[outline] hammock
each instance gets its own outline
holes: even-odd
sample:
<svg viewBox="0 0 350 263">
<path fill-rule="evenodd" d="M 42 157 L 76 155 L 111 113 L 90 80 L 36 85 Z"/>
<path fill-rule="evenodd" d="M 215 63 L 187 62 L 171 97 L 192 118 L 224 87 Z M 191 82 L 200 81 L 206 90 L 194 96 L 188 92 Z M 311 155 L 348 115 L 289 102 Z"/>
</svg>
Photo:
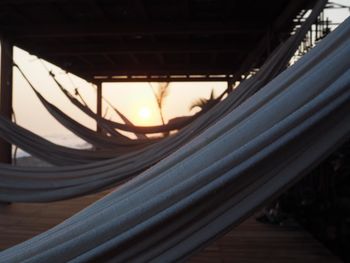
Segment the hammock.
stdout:
<svg viewBox="0 0 350 263">
<path fill-rule="evenodd" d="M 59 122 L 78 136 L 83 139 L 95 146 L 99 148 L 112 148 L 116 145 L 125 144 L 129 143 L 133 145 L 136 144 L 145 145 L 152 143 L 148 140 L 132 140 L 120 134 L 118 134 L 117 142 L 113 142 L 114 139 L 103 134 L 98 134 L 82 125 L 77 122 L 61 111 L 56 107 L 47 101 L 35 89 L 28 79 L 16 64 L 20 72 L 31 87 L 42 103 L 45 107 Z M 56 81 L 61 89 L 72 102 L 78 107 L 90 116 L 94 116 L 103 120 L 103 119 L 92 112 L 89 108 L 82 104 L 72 96 Z M 168 124 L 172 125 L 181 122 L 186 122 L 193 121 L 192 117 L 188 119 L 178 119 L 175 121 Z M 277 71 L 271 73 L 270 77 L 275 76 L 282 69 L 277 67 Z M 278 61 L 282 64 L 280 65 L 284 65 L 288 62 L 285 60 Z M 293 55 L 287 53 L 286 57 L 289 61 L 289 57 Z M 220 115 L 212 116 L 219 119 L 222 116 Z M 107 131 L 107 123 L 103 128 Z M 288 51 L 294 53 L 294 48 Z M 300 38 L 295 42 L 300 42 L 302 38 Z M 304 34 L 299 34 L 299 36 L 304 36 Z M 193 118 L 197 118 L 196 114 Z M 306 32 L 309 27 L 304 27 L 307 28 Z M 133 132 L 139 132 L 134 130 Z M 312 21 L 310 25 L 311 27 Z M 158 132 L 162 130 L 158 130 Z"/>
<path fill-rule="evenodd" d="M 105 131 L 113 134 L 113 136 L 108 136 L 105 134 L 100 134 L 90 129 L 79 123 L 70 117 L 62 111 L 49 102 L 38 92 L 25 75 L 18 65 L 14 63 L 14 65 L 19 71 L 36 95 L 42 104 L 53 117 L 65 127 L 81 138 L 93 145 L 100 148 L 112 148 L 116 146 L 125 146 L 130 145 L 138 147 L 142 147 L 144 145 L 150 144 L 158 140 L 156 139 L 133 140 L 119 133 L 113 129 L 108 130 L 108 126 L 103 126 Z"/>
<path fill-rule="evenodd" d="M 92 118 L 97 122 L 99 126 L 107 131 L 113 130 L 117 129 L 135 133 L 136 135 L 140 134 L 153 133 L 159 133 L 168 132 L 182 128 L 191 122 L 194 118 L 198 117 L 199 113 L 193 116 L 189 116 L 186 118 L 170 121 L 166 124 L 162 125 L 146 126 L 138 126 L 131 124 L 127 118 L 115 108 L 112 107 L 115 112 L 122 118 L 125 124 L 120 123 L 105 119 L 95 113 L 86 105 L 85 105 L 75 98 L 69 93 L 55 77 L 55 76 L 51 71 L 49 74 L 53 79 L 63 93 L 70 101 L 73 104 L 86 114 Z"/>
<path fill-rule="evenodd" d="M 188 143 L 188 138 L 191 138 L 193 131 L 199 129 L 206 124 L 212 115 L 205 114 L 194 121 L 192 127 L 186 127 L 180 131 L 178 135 L 167 139 L 160 142 L 155 146 L 147 148 L 109 160 L 98 162 L 92 164 L 69 167 L 55 168 L 25 169 L 17 167 L 0 166 L 0 201 L 20 202 L 29 202 L 33 201 L 40 202 L 57 200 L 76 196 L 93 192 L 108 186 L 110 187 L 115 184 L 136 174 L 141 170 L 151 166 L 168 155 L 180 146 L 185 144 L 186 153 L 179 159 L 173 159 L 179 163 L 202 147 L 204 147 L 217 137 L 223 136 L 227 129 L 234 127 L 235 123 L 230 120 L 236 120 L 236 115 L 238 109 L 231 111 L 221 120 L 215 125 L 206 130 L 199 136 L 190 143 Z M 287 45 L 282 46 L 266 63 L 256 75 L 242 83 L 239 88 L 235 89 L 226 99 L 212 109 L 210 113 L 225 112 L 236 107 L 251 93 L 259 89 L 271 72 L 276 71 L 276 65 L 281 66 L 280 60 L 285 60 L 284 52 L 295 48 L 295 41 L 303 37 L 298 33 L 291 37 Z M 312 69 L 313 63 L 319 63 L 324 57 L 326 52 L 332 53 L 335 45 L 330 45 L 325 47 L 323 53 L 313 57 L 310 62 L 302 65 L 296 74 L 289 76 L 284 74 L 284 84 L 289 85 Z M 309 22 L 316 17 L 319 9 L 315 9 L 307 21 Z M 214 126 L 217 130 L 214 137 L 210 132 Z M 304 24 L 302 29 L 307 28 L 307 24 Z M 196 144 L 197 141 L 202 143 Z"/>
<path fill-rule="evenodd" d="M 86 127 L 73 119 L 66 114 L 55 106 L 47 101 L 42 95 L 35 90 L 35 93 L 43 105 L 51 115 L 65 127 L 81 138 L 93 145 L 99 148 L 114 148 L 120 146 L 134 147 L 139 148 L 157 141 L 157 139 L 133 140 L 129 138 L 122 135 L 116 137 L 115 135 L 111 136 L 108 136 L 104 134 L 100 134 Z"/>
<path fill-rule="evenodd" d="M 73 97 L 69 92 L 69 91 L 64 88 L 62 84 L 58 81 L 52 71 L 49 71 L 49 74 L 62 92 L 73 105 L 74 105 L 90 117 L 94 119 L 99 127 L 106 132 L 111 134 L 112 135 L 119 135 L 119 133 L 109 124 L 107 120 L 98 115 L 92 111 L 84 101 L 81 95 L 79 94 L 77 88 L 76 91 L 76 95 L 77 93 L 84 103 L 82 103 L 78 100 Z M 129 119 L 125 117 L 122 113 L 117 110 L 116 108 L 112 107 L 115 112 L 121 117 L 124 122 L 130 126 L 134 126 Z M 147 139 L 147 137 L 143 134 L 134 133 L 138 139 Z"/>
<path fill-rule="evenodd" d="M 114 106 L 110 105 L 117 115 L 123 120 L 126 125 L 133 127 L 135 127 L 135 125 L 123 114 L 117 109 Z M 135 133 L 134 133 L 138 140 L 139 139 L 148 139 L 148 138 L 145 134 Z M 81 95 L 80 96 L 81 98 Z"/>
<path fill-rule="evenodd" d="M 1 253 L 0 260 L 7 262 L 45 262 L 57 258 L 61 261 L 82 262 L 175 262 L 184 260 L 212 240 L 225 233 L 263 203 L 280 193 L 300 178 L 350 136 L 350 93 L 349 64 L 346 60 L 350 52 L 350 43 L 349 34 L 350 24 L 348 19 L 346 27 L 339 30 L 307 55 L 299 62 L 276 78 L 224 119 L 200 136 L 177 152 L 109 195 L 50 230 L 32 239 Z M 186 152 L 199 144 L 203 145 L 189 156 Z M 207 137 L 212 139 L 208 144 Z M 337 42 L 330 41 L 336 38 Z"/>
<path fill-rule="evenodd" d="M 116 146 L 114 142 L 111 142 L 110 138 L 107 137 L 107 141 L 103 139 L 96 142 L 96 135 L 94 131 L 90 130 L 71 119 L 66 115 L 58 109 L 49 103 L 37 92 L 33 86 L 26 77 L 20 69 L 23 76 L 27 81 L 42 102 L 52 111 L 54 115 L 58 115 L 58 119 L 63 123 L 67 122 L 69 127 L 74 126 L 70 129 L 77 133 L 88 141 L 92 142 L 100 148 L 102 148 L 110 146 L 114 148 Z M 304 24 L 303 26 L 294 37 L 294 44 L 290 41 L 289 55 L 285 56 L 285 58 L 280 59 L 280 65 L 284 65 L 290 58 L 290 56 L 294 51 L 297 44 L 302 38 L 305 33 L 311 25 L 317 14 L 312 18 L 311 16 L 308 20 L 309 22 Z M 270 79 L 284 67 L 278 67 L 267 64 L 266 67 L 274 68 L 274 70 L 267 70 L 265 79 L 260 79 L 259 81 L 256 76 L 258 86 L 263 84 Z M 247 90 L 240 93 L 236 92 L 237 98 L 233 104 L 233 108 L 250 95 L 254 93 L 259 88 L 249 88 L 251 89 L 246 88 Z M 207 119 L 206 123 L 210 123 L 215 121 L 222 115 L 226 113 L 223 110 L 220 112 L 213 110 L 212 118 Z M 8 138 L 11 136 L 6 136 L 2 135 L 10 142 L 18 145 L 20 143 L 15 141 Z M 47 162 L 54 163 L 51 158 L 47 159 L 45 155 L 41 154 Z M 30 152 L 37 156 L 30 148 L 26 147 L 26 149 Z M 209 125 L 202 125 L 202 130 Z M 97 140 L 99 140 L 101 136 L 97 136 Z M 21 147 L 25 147 L 25 146 L 22 142 Z M 63 161 L 64 162 L 60 164 L 65 164 L 67 162 Z M 283 51 L 286 53 L 287 48 Z M 227 106 L 226 107 L 226 111 L 228 111 Z M 180 121 L 184 121 L 181 118 Z"/>
<path fill-rule="evenodd" d="M 111 149 L 76 149 L 62 146 L 55 144 L 8 120 L 0 116 L 0 136 L 10 143 L 19 147 L 32 155 L 49 163 L 56 165 L 70 165 L 88 163 L 95 161 L 107 159 L 122 155 L 131 151 L 126 147 L 122 147 Z"/>
<path fill-rule="evenodd" d="M 2 120 L 0 123 L 0 136 L 12 144 L 14 144 L 35 156 L 52 164 L 59 165 L 67 165 L 87 163 L 87 162 L 105 159 L 117 156 L 124 153 L 132 151 L 132 149 L 114 144 L 108 136 L 109 141 L 104 143 L 99 143 L 98 146 L 103 147 L 113 146 L 113 149 L 105 150 L 103 153 L 94 151 L 78 150 L 53 144 L 42 138 L 14 124 L 10 124 L 8 121 Z M 239 94 L 242 89 L 238 89 L 231 97 L 235 96 L 236 101 L 229 100 L 233 106 L 237 106 L 242 101 L 252 94 L 258 88 L 253 85 L 243 85 L 245 90 L 242 90 L 249 95 Z M 87 128 L 84 137 L 88 141 L 94 141 L 96 146 L 95 133 Z M 210 123 L 209 118 L 201 122 L 206 125 L 199 126 L 195 129 L 197 133 L 207 128 Z M 286 46 L 296 45 L 297 42 L 289 41 L 290 42 L 275 52 L 280 53 L 286 52 Z M 49 104 L 34 88 L 32 84 L 28 81 L 29 84 L 42 102 L 45 105 Z M 68 120 L 68 123 L 74 124 L 78 127 L 72 130 L 85 130 L 84 127 L 72 120 Z M 266 67 L 268 72 L 276 66 L 278 59 L 275 59 L 275 64 L 273 68 L 270 62 L 266 66 L 262 71 L 266 73 Z M 56 112 L 60 113 L 61 111 L 51 104 L 48 108 L 55 116 Z M 254 76 L 260 86 L 269 79 L 268 78 L 263 79 L 258 76 Z M 222 110 L 216 113 L 212 119 L 214 121 L 220 116 L 226 113 Z M 196 134 L 192 130 L 191 133 L 187 133 L 186 138 L 187 141 Z M 304 30 L 300 30 L 298 34 L 302 36 L 309 25 L 303 25 Z M 68 116 L 63 113 L 60 119 L 69 118 Z M 180 144 L 174 144 L 172 148 L 175 149 Z M 286 59 L 282 57 L 280 60 L 288 61 L 289 57 Z M 93 139 L 89 139 L 89 135 L 93 136 Z M 270 79 L 274 76 L 269 73 Z M 156 162 L 154 160 L 149 163 L 152 164 Z M 226 108 L 226 112 L 232 107 Z M 296 39 L 298 37 L 294 36 L 292 38 Z M 159 156 L 154 159 L 159 160 Z M 247 93 L 248 90 L 252 90 L 251 92 Z M 279 67 L 279 71 L 283 68 Z M 163 145 L 160 147 L 168 147 Z M 140 172 L 144 167 L 139 170 Z M 22 75 L 26 78 L 24 74 Z"/>
</svg>

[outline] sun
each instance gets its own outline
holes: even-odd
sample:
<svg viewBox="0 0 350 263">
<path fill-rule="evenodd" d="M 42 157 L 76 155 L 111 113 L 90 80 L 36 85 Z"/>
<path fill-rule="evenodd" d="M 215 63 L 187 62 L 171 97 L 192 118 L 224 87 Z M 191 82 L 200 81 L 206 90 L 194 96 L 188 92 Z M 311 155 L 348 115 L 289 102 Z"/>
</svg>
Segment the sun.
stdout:
<svg viewBox="0 0 350 263">
<path fill-rule="evenodd" d="M 145 120 L 149 120 L 151 116 L 151 112 L 149 108 L 147 107 L 141 107 L 138 112 L 138 117 L 139 115 L 140 119 Z"/>
</svg>

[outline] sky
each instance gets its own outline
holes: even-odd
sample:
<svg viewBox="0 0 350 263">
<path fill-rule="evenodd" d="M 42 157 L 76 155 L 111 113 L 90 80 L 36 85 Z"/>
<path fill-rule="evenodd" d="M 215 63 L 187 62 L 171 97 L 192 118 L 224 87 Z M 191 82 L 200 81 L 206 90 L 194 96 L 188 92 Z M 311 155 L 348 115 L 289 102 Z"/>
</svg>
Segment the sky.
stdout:
<svg viewBox="0 0 350 263">
<path fill-rule="evenodd" d="M 14 48 L 14 60 L 22 69 L 33 84 L 47 99 L 72 117 L 88 127 L 95 129 L 95 125 L 94 121 L 85 115 L 72 105 L 64 96 L 50 77 L 42 63 L 49 69 L 53 71 L 58 79 L 63 85 L 67 89 L 73 93 L 74 89 L 78 88 L 80 92 L 91 108 L 96 109 L 96 91 L 92 84 L 80 78 L 65 72 L 61 69 L 47 62 L 42 62 L 35 56 L 33 56 L 18 48 Z M 60 124 L 43 108 L 34 94 L 17 70 L 18 69 L 14 69 L 13 88 L 13 105 L 17 123 L 39 135 L 43 136 L 50 140 L 63 145 L 70 145 L 81 141 L 77 138 Z M 103 96 L 109 100 L 120 111 L 136 124 L 141 125 L 147 125 L 160 124 L 161 122 L 155 98 L 151 88 L 150 83 L 105 83 L 103 86 Z M 218 96 L 227 86 L 227 82 L 171 82 L 168 95 L 165 100 L 164 105 L 164 116 L 166 121 L 174 117 L 192 114 L 195 113 L 189 111 L 191 104 L 199 98 L 209 98 L 212 88 Z M 345 9 L 337 9 L 335 10 L 326 10 L 326 15 L 330 17 L 333 22 L 340 22 L 349 15 L 349 10 Z M 141 108 L 146 108 L 151 117 L 142 119 L 138 116 Z M 115 120 L 120 120 L 109 108 L 106 117 Z M 350 6 L 350 0 L 339 0 L 334 2 Z M 157 83 L 151 83 L 153 87 L 157 88 Z M 107 106 L 105 102 L 103 108 L 104 113 Z"/>
<path fill-rule="evenodd" d="M 95 125 L 94 121 L 72 105 L 62 93 L 49 75 L 46 68 L 53 71 L 57 78 L 67 90 L 74 94 L 74 89 L 77 88 L 84 99 L 92 109 L 96 109 L 96 87 L 82 79 L 71 74 L 68 74 L 61 69 L 47 62 L 42 62 L 37 58 L 18 48 L 14 48 L 14 59 L 33 84 L 48 101 L 52 102 L 67 114 L 88 127 L 95 129 Z M 103 97 L 105 98 L 137 125 L 154 125 L 161 124 L 161 121 L 155 97 L 152 88 L 156 90 L 159 84 L 155 83 L 104 83 L 102 88 L 103 92 Z M 69 134 L 71 133 L 50 116 L 42 106 L 26 82 L 15 67 L 14 72 L 14 94 L 13 103 L 17 121 L 18 124 L 42 136 L 52 136 L 62 134 Z M 227 88 L 227 82 L 193 82 L 189 83 L 179 82 L 172 82 L 169 86 L 168 96 L 165 98 L 163 111 L 165 121 L 175 117 L 192 114 L 196 111 L 189 111 L 190 106 L 199 98 L 209 98 L 212 88 L 218 96 Z M 146 120 L 139 117 L 139 111 L 143 108 L 147 108 L 150 112 L 150 118 Z M 106 117 L 115 120 L 120 120 L 116 114 L 109 107 Z M 105 114 L 108 106 L 104 101 L 102 109 Z M 41 64 L 44 63 L 45 67 Z"/>
</svg>

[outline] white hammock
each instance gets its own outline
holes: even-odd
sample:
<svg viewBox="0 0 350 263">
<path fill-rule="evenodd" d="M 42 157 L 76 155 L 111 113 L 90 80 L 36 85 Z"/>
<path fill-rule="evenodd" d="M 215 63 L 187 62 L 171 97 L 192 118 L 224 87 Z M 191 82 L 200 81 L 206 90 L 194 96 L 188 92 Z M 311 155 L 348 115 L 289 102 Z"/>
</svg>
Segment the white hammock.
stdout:
<svg viewBox="0 0 350 263">
<path fill-rule="evenodd" d="M 76 196 L 97 191 L 106 187 L 110 187 L 139 173 L 154 164 L 168 155 L 176 149 L 188 142 L 188 139 L 193 137 L 197 131 L 207 127 L 208 123 L 215 123 L 217 118 L 212 119 L 216 114 L 223 115 L 228 114 L 223 118 L 227 121 L 227 115 L 235 118 L 236 110 L 231 111 L 242 103 L 241 102 L 261 88 L 262 83 L 265 83 L 271 74 L 283 65 L 281 62 L 288 60 L 285 54 L 290 53 L 297 47 L 304 34 L 322 9 L 325 1 L 320 1 L 305 24 L 300 29 L 299 33 L 294 35 L 287 43 L 279 48 L 256 75 L 241 84 L 238 89 L 231 93 L 229 97 L 211 110 L 209 114 L 205 114 L 194 121 L 192 125 L 183 129 L 177 136 L 171 137 L 154 145 L 150 146 L 139 151 L 134 152 L 109 160 L 87 165 L 80 165 L 69 167 L 32 169 L 15 167 L 9 167 L 5 165 L 0 165 L 0 200 L 12 202 L 41 202 L 57 200 Z M 228 125 L 235 125 L 230 122 L 226 123 L 220 120 L 218 125 L 213 127 L 221 127 L 214 136 L 208 138 L 207 131 L 198 137 L 205 140 L 199 145 L 195 145 L 196 139 L 190 143 L 191 149 L 187 148 L 186 152 L 188 156 L 225 133 Z M 178 163 L 183 159 L 176 159 Z"/>
<path fill-rule="evenodd" d="M 350 18 L 300 61 L 285 71 L 237 108 L 182 148 L 109 195 L 52 229 L 34 238 L 1 253 L 0 261 L 9 262 L 150 262 L 173 262 L 183 260 L 208 242 L 229 230 L 233 226 L 270 198 L 280 193 L 300 178 L 332 152 L 337 146 L 349 138 L 350 132 L 350 32 Z"/>
</svg>

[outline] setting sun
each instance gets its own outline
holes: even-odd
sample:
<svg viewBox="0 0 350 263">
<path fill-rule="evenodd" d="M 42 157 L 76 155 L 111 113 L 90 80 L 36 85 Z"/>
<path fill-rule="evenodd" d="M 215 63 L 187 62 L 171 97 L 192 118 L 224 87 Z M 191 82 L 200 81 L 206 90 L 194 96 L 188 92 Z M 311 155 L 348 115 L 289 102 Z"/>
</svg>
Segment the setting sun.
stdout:
<svg viewBox="0 0 350 263">
<path fill-rule="evenodd" d="M 141 107 L 138 112 L 139 117 L 143 120 L 147 120 L 150 119 L 151 115 L 151 112 L 149 108 L 145 107 Z"/>
</svg>

